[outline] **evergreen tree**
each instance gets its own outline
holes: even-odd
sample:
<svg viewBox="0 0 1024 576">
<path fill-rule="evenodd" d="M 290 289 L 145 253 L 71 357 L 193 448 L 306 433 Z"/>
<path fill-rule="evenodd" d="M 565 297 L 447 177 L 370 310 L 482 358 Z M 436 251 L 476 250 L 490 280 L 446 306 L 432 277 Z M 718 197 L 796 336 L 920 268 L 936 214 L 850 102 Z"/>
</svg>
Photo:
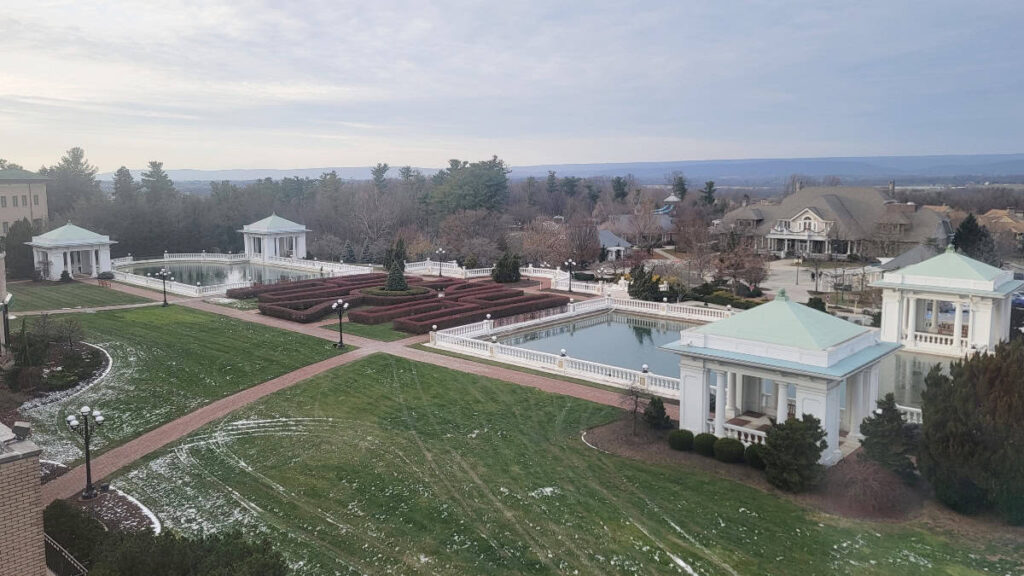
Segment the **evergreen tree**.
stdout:
<svg viewBox="0 0 1024 576">
<path fill-rule="evenodd" d="M 861 444 L 866 457 L 875 461 L 895 473 L 910 485 L 916 481 L 915 468 L 911 458 L 915 450 L 912 431 L 897 408 L 893 393 L 887 393 L 883 399 L 877 401 L 877 410 L 860 424 L 860 432 L 865 436 Z"/>
<path fill-rule="evenodd" d="M 994 508 L 1012 524 L 1024 524 L 1024 451 L 1024 385 L 1024 341 L 1019 339 L 996 346 L 994 354 L 977 354 L 951 365 L 947 377 L 936 367 L 926 377 L 926 387 L 922 394 L 923 423 L 918 463 L 922 474 L 933 487 L 937 498 L 955 510 L 965 513 L 974 513 Z"/>
<path fill-rule="evenodd" d="M 390 266 L 385 286 L 385 290 L 390 291 L 404 291 L 408 290 L 408 285 L 404 277 L 402 268 L 399 264 L 397 260 L 394 260 Z"/>
<path fill-rule="evenodd" d="M 684 175 L 678 173 L 673 177 L 672 186 L 673 193 L 680 201 L 684 200 L 688 192 L 687 180 Z"/>
<path fill-rule="evenodd" d="M 715 194 L 717 190 L 714 181 L 705 181 L 705 185 L 702 191 L 702 200 L 705 205 L 710 205 L 714 204 L 715 200 Z"/>
<path fill-rule="evenodd" d="M 993 238 L 986 227 L 980 225 L 972 212 L 961 223 L 955 232 L 952 243 L 960 252 L 969 257 L 996 266 L 1001 264 L 997 255 Z"/>
<path fill-rule="evenodd" d="M 399 237 L 395 244 L 393 252 L 393 259 L 398 265 L 404 274 L 407 255 L 404 239 Z"/>
<path fill-rule="evenodd" d="M 135 201 L 137 198 L 138 187 L 129 169 L 122 165 L 116 172 L 113 179 L 114 184 L 113 199 L 118 202 L 126 202 Z"/>
<path fill-rule="evenodd" d="M 657 396 L 653 396 L 649 401 L 644 409 L 643 418 L 653 429 L 666 429 L 671 427 L 671 420 L 665 409 L 663 399 Z"/>
<path fill-rule="evenodd" d="M 637 264 L 630 269 L 630 280 L 627 291 L 630 297 L 637 299 L 651 301 L 657 301 L 661 299 L 659 283 L 654 277 L 653 271 L 646 270 L 643 264 Z"/>
<path fill-rule="evenodd" d="M 176 192 L 173 182 L 169 177 L 163 167 L 163 163 L 158 161 L 150 161 L 148 170 L 144 172 L 141 177 L 141 188 L 146 192 L 148 197 L 154 201 L 158 201 L 173 196 Z"/>
<path fill-rule="evenodd" d="M 353 246 L 350 240 L 346 239 L 343 249 L 343 257 L 346 262 L 350 263 L 354 263 L 358 260 Z"/>
<path fill-rule="evenodd" d="M 387 189 L 388 182 L 386 175 L 390 168 L 390 166 L 386 163 L 378 163 L 375 167 L 371 168 L 371 173 L 375 189 L 376 189 L 378 193 L 384 193 Z"/>
<path fill-rule="evenodd" d="M 34 274 L 34 266 L 32 248 L 24 243 L 30 242 L 35 231 L 32 225 L 26 217 L 21 220 L 16 221 L 10 225 L 5 241 L 6 247 L 6 263 L 7 273 L 13 278 L 32 278 Z"/>
<path fill-rule="evenodd" d="M 613 200 L 620 202 L 622 202 L 628 197 L 628 183 L 626 179 L 616 175 L 611 182 L 613 193 Z"/>
<path fill-rule="evenodd" d="M 546 189 L 549 196 L 555 196 L 559 191 L 559 182 L 555 171 L 549 171 L 547 178 L 546 185 Z"/>
<path fill-rule="evenodd" d="M 492 271 L 492 278 L 495 282 L 504 283 L 512 283 L 517 282 L 521 279 L 520 270 L 520 261 L 518 255 L 514 255 L 509 252 L 505 252 L 500 258 Z"/>
<path fill-rule="evenodd" d="M 827 447 L 826 434 L 820 424 L 820 420 L 810 414 L 804 414 L 802 419 L 790 418 L 785 422 L 777 422 L 767 433 L 763 458 L 767 466 L 765 471 L 768 482 L 779 488 L 791 492 L 802 492 L 815 486 L 820 480 L 824 469 L 818 462 L 822 453 Z"/>
<path fill-rule="evenodd" d="M 820 297 L 811 297 L 805 305 L 811 308 L 827 313 L 827 307 L 825 301 Z"/>
<path fill-rule="evenodd" d="M 57 165 L 41 169 L 39 173 L 48 176 L 53 180 L 47 186 L 47 201 L 50 218 L 54 219 L 57 215 L 69 215 L 76 204 L 82 201 L 94 200 L 101 197 L 99 183 L 94 179 L 98 169 L 86 160 L 84 150 L 79 147 L 73 147 L 66 152 Z"/>
<path fill-rule="evenodd" d="M 370 245 L 368 239 L 364 239 L 360 252 L 359 257 L 359 262 L 364 263 L 372 263 L 372 254 Z"/>
</svg>

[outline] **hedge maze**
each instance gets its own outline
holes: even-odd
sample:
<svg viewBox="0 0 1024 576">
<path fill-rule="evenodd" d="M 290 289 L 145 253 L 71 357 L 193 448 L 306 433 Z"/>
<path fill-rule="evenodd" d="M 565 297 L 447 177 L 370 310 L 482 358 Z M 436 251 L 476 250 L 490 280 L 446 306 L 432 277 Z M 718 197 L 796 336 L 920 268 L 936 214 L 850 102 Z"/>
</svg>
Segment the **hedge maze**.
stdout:
<svg viewBox="0 0 1024 576">
<path fill-rule="evenodd" d="M 365 324 L 393 323 L 394 329 L 416 334 L 429 332 L 434 325 L 441 329 L 484 320 L 489 314 L 491 318 L 502 318 L 566 305 L 570 299 L 561 295 L 530 294 L 489 281 L 473 282 L 449 278 L 435 278 L 407 277 L 408 290 L 395 292 L 383 290 L 387 274 L 375 273 L 322 279 L 313 279 L 228 290 L 227 296 L 233 298 L 257 298 L 259 310 L 262 314 L 304 323 L 316 321 L 330 313 L 332 304 L 340 297 L 350 304 L 349 321 Z"/>
</svg>

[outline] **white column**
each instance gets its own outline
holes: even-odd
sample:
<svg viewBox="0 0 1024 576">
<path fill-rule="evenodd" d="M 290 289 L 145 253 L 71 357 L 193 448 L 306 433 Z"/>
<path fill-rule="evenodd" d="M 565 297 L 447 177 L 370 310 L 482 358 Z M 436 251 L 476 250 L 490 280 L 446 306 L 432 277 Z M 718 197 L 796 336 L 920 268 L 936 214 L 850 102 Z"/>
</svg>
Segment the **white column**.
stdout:
<svg viewBox="0 0 1024 576">
<path fill-rule="evenodd" d="M 931 333 L 938 333 L 939 321 L 939 300 L 932 298 L 932 322 Z"/>
<path fill-rule="evenodd" d="M 914 341 L 914 333 L 916 332 L 917 318 L 917 299 L 914 296 L 908 297 L 909 306 L 908 321 L 907 338 L 912 344 Z"/>
<path fill-rule="evenodd" d="M 976 302 L 972 297 L 969 304 L 968 327 L 967 344 L 968 348 L 972 347 L 974 343 L 975 319 L 976 315 Z"/>
<path fill-rule="evenodd" d="M 704 432 L 709 412 L 708 391 L 708 372 L 700 362 L 691 361 L 680 361 L 680 429 L 689 430 L 695 434 Z"/>
<path fill-rule="evenodd" d="M 716 378 L 715 418 L 714 421 L 715 436 L 724 437 L 725 433 L 724 425 L 725 421 L 726 399 L 726 385 L 728 373 L 724 371 L 715 372 Z"/>
<path fill-rule="evenodd" d="M 860 377 L 860 373 L 848 377 L 845 381 L 845 410 L 841 410 L 842 417 L 841 420 L 841 429 L 846 429 L 849 434 L 853 434 L 855 425 L 854 421 L 856 397 L 855 396 L 855 389 L 859 387 Z"/>
<path fill-rule="evenodd" d="M 776 382 L 776 421 L 785 422 L 788 418 L 788 398 L 789 384 L 777 381 Z M 799 413 L 797 415 L 799 418 Z"/>
<path fill-rule="evenodd" d="M 731 419 L 737 415 L 737 382 L 741 377 L 735 372 L 729 372 L 728 383 L 728 405 L 726 411 L 726 416 Z"/>
<path fill-rule="evenodd" d="M 958 349 L 961 347 L 963 322 L 963 311 L 962 304 L 958 299 L 954 306 L 954 310 L 955 316 L 953 333 L 954 339 L 953 343 L 954 347 Z"/>
</svg>

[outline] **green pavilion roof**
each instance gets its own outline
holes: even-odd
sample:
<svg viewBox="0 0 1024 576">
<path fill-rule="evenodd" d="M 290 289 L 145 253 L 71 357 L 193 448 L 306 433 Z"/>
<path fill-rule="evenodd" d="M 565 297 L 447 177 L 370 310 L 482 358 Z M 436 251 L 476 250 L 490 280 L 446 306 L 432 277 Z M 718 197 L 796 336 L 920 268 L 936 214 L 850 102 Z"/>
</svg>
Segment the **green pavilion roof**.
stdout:
<svg viewBox="0 0 1024 576">
<path fill-rule="evenodd" d="M 900 273 L 906 276 L 931 277 L 946 279 L 978 280 L 983 281 L 994 281 L 1005 275 L 1006 271 L 956 252 L 952 245 L 949 245 L 945 252 L 921 262 L 902 269 Z"/>
<path fill-rule="evenodd" d="M 262 233 L 267 234 L 282 232 L 301 232 L 308 231 L 304 225 L 296 223 L 274 214 L 251 224 L 244 226 L 242 232 Z"/>
<path fill-rule="evenodd" d="M 37 247 L 49 247 L 76 246 L 100 244 L 112 244 L 108 236 L 95 233 L 68 222 L 67 224 L 39 236 L 33 236 L 32 241 L 25 244 Z"/>
<path fill-rule="evenodd" d="M 738 313 L 728 318 L 692 329 L 695 333 L 732 338 L 809 350 L 826 350 L 871 330 L 812 308 L 803 304 L 790 301 L 782 289 L 776 298 L 772 301 Z"/>
</svg>

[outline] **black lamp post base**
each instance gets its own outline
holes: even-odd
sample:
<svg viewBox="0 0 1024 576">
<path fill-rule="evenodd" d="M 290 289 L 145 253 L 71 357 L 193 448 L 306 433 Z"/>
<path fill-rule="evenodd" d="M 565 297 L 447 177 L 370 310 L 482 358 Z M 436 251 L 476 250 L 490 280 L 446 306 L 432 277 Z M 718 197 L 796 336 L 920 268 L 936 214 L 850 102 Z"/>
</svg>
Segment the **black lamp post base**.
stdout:
<svg viewBox="0 0 1024 576">
<path fill-rule="evenodd" d="M 96 498 L 98 495 L 98 493 L 94 487 L 92 488 L 88 488 L 82 492 L 81 499 L 84 500 L 90 500 Z"/>
</svg>

